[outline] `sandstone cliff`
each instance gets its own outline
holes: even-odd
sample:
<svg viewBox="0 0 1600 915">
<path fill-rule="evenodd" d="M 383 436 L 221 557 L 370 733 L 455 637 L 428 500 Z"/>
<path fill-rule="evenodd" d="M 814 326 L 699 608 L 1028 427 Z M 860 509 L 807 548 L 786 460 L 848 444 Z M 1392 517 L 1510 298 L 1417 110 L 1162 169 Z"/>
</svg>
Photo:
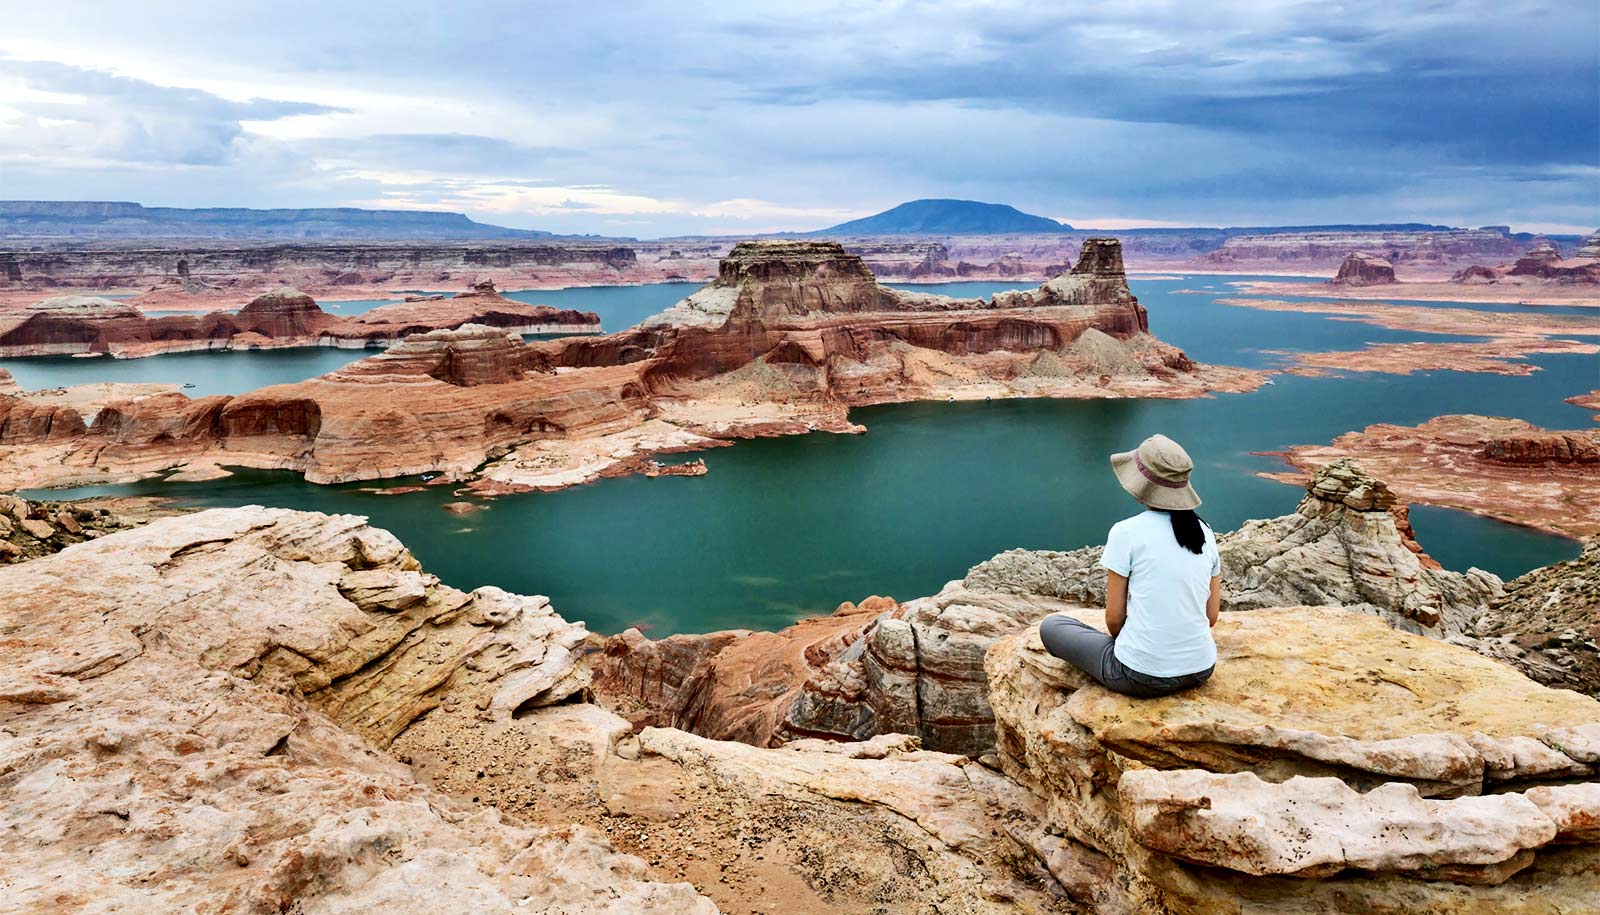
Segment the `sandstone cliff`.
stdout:
<svg viewBox="0 0 1600 915">
<path fill-rule="evenodd" d="M 1264 376 L 1257 372 L 1202 366 L 1149 335 L 1147 315 L 1128 288 L 1116 239 L 1087 240 L 1078 265 L 1032 292 L 996 296 L 991 303 L 898 291 L 880 285 L 861 260 L 831 242 L 742 243 L 724 262 L 717 280 L 659 316 L 623 333 L 525 344 L 471 328 L 476 321 L 522 333 L 519 303 L 507 303 L 488 285 L 457 298 L 401 303 L 327 326 L 318 338 L 359 343 L 425 333 L 404 347 L 303 383 L 273 386 L 231 399 L 153 399 L 109 406 L 86 431 L 13 436 L 0 461 L 20 485 L 46 485 L 148 474 L 195 461 L 298 470 L 315 482 L 335 482 L 438 471 L 464 476 L 490 460 L 482 486 L 505 489 L 564 486 L 643 467 L 649 452 L 705 447 L 725 438 L 817 430 L 858 431 L 847 419 L 850 406 L 921 399 L 1027 396 L 1080 397 L 1187 397 L 1255 387 Z M 284 321 L 288 298 L 255 311 Z M 455 330 L 427 333 L 443 309 Z"/>
<path fill-rule="evenodd" d="M 0 859 L 9 904 L 22 910 L 427 912 L 520 911 L 711 913 L 716 909 L 687 886 L 651 883 L 641 862 L 618 854 L 592 830 L 527 828 L 423 786 L 405 767 L 377 751 L 419 716 L 440 705 L 464 703 L 490 721 L 568 697 L 586 682 L 574 651 L 584 631 L 558 618 L 544 601 L 485 588 L 465 595 L 422 573 L 397 540 L 354 519 L 245 507 L 168 519 L 1 570 L 0 716 L 6 733 Z"/>
<path fill-rule="evenodd" d="M 1033 626 L 997 644 L 986 657 L 1000 766 L 1046 805 L 1052 873 L 1092 911 L 1153 913 L 1244 912 L 1358 913 L 1595 911 L 1600 896 L 1593 819 L 1600 797 L 1594 777 L 1600 706 L 1576 693 L 1542 688 L 1497 663 L 1440 641 L 1398 633 L 1376 619 L 1339 610 L 1298 608 L 1225 615 L 1215 631 L 1220 657 L 1215 676 L 1198 690 L 1160 700 L 1132 700 L 1105 690 L 1042 650 Z M 1102 626 L 1096 610 L 1074 614 Z"/>
<path fill-rule="evenodd" d="M 772 634 L 718 633 L 650 641 L 632 631 L 610 639 L 595 684 L 601 700 L 639 720 L 673 724 L 713 736 L 765 745 L 797 737 L 857 740 L 888 732 L 917 734 L 930 749 L 978 755 L 993 745 L 993 722 L 986 696 L 985 654 L 995 642 L 1057 611 L 1104 604 L 1105 572 L 1098 567 L 1101 546 L 1065 552 L 1013 550 L 996 556 L 934 595 L 899 604 L 877 598 Z M 1388 488 L 1344 461 L 1319 470 L 1295 512 L 1282 518 L 1250 522 L 1217 538 L 1223 562 L 1224 610 L 1237 611 L 1305 604 L 1336 605 L 1348 612 L 1377 615 L 1396 628 L 1441 638 L 1468 634 L 1502 585 L 1497 577 L 1477 570 L 1464 574 L 1442 570 L 1424 555 Z"/>
<path fill-rule="evenodd" d="M 1590 539 L 1577 559 L 1534 570 L 1505 584 L 1504 593 L 1496 599 L 1472 629 L 1478 650 L 1507 662 L 1541 683 L 1600 696 L 1600 539 Z"/>
<path fill-rule="evenodd" d="M 1347 256 L 1341 263 L 1337 275 L 1329 282 L 1333 285 L 1362 286 L 1391 284 L 1396 282 L 1393 265 L 1387 260 L 1375 255 L 1359 252 L 1355 252 Z"/>
<path fill-rule="evenodd" d="M 586 333 L 600 330 L 599 318 L 592 313 L 529 305 L 501 297 L 488 282 L 458 296 L 379 307 L 349 319 L 325 313 L 311 297 L 289 287 L 275 288 L 254 298 L 235 313 L 148 317 L 132 305 L 96 297 L 56 296 L 9 313 L 0 312 L 0 357 L 96 353 L 126 358 L 181 351 L 310 346 L 361 348 L 387 345 L 410 334 L 471 324 L 495 326 L 517 333 Z"/>
<path fill-rule="evenodd" d="M 164 519 L 0 570 L 0 720 L 6 777 L 0 780 L 0 878 L 20 910 L 324 912 L 772 913 L 803 915 L 1281 912 L 1595 912 L 1600 702 L 1533 684 L 1510 669 L 1440 641 L 1401 634 L 1374 618 L 1337 609 L 1278 608 L 1227 614 L 1216 632 L 1223 664 L 1207 686 L 1171 700 L 1131 701 L 1093 686 L 1040 651 L 1031 624 L 993 645 L 984 663 L 999 740 L 987 763 L 921 749 L 913 736 L 760 748 L 628 723 L 585 701 L 584 631 L 539 599 L 486 588 L 463 594 L 429 576 L 393 537 L 355 518 L 246 507 Z"/>
<path fill-rule="evenodd" d="M 1587 286 L 1600 285 L 1600 244 L 1595 244 L 1592 236 L 1585 240 L 1573 258 L 1563 258 L 1559 249 L 1548 241 L 1536 244 L 1511 263 L 1494 266 L 1475 264 L 1453 275 L 1451 279 L 1455 283 L 1524 284 L 1532 283 L 1559 286 Z"/>
<path fill-rule="evenodd" d="M 1456 508 L 1580 539 L 1600 534 L 1600 430 L 1547 431 L 1521 420 L 1468 414 L 1437 417 L 1414 428 L 1381 423 L 1339 437 L 1327 445 L 1298 446 L 1285 453 L 1288 463 L 1306 472 L 1343 458 L 1356 459 L 1385 481 L 1405 500 Z M 1276 474 L 1273 478 L 1299 483 L 1302 477 L 1297 474 Z"/>
</svg>

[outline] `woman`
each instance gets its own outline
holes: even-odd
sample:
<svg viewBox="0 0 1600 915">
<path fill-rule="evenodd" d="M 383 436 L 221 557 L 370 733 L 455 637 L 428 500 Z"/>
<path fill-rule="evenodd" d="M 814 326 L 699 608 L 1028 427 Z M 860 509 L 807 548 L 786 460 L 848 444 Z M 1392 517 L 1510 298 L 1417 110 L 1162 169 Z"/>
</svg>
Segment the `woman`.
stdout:
<svg viewBox="0 0 1600 915">
<path fill-rule="evenodd" d="M 1106 622 L 1110 636 L 1078 620 L 1062 615 L 1048 616 L 1040 625 L 1040 637 L 1047 650 L 1116 692 L 1143 698 L 1163 696 L 1199 685 L 1211 676 L 1217 653 L 1209 630 L 1217 622 L 1220 603 L 1220 562 L 1213 534 L 1193 510 L 1202 502 L 1188 481 L 1194 464 L 1179 444 L 1159 434 L 1143 441 L 1135 451 L 1111 455 L 1111 465 L 1121 485 L 1148 510 L 1118 523 L 1111 529 L 1100 563 L 1107 571 Z"/>
</svg>

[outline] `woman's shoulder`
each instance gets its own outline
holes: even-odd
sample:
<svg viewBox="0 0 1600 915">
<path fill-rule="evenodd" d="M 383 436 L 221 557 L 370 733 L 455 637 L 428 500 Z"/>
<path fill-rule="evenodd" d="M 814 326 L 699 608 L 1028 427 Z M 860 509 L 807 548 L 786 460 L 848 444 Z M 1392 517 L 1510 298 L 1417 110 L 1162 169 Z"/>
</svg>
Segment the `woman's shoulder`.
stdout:
<svg viewBox="0 0 1600 915">
<path fill-rule="evenodd" d="M 1117 522 L 1112 526 L 1112 531 L 1126 531 L 1148 523 L 1151 518 L 1160 514 L 1152 510 L 1147 509 Z"/>
</svg>

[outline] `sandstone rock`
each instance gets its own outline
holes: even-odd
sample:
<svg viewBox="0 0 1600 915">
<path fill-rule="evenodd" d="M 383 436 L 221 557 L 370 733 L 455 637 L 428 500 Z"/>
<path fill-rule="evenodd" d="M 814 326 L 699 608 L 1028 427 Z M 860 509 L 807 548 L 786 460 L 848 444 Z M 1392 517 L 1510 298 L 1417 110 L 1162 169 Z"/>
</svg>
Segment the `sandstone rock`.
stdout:
<svg viewBox="0 0 1600 915">
<path fill-rule="evenodd" d="M 893 599 L 874 597 L 857 604 L 845 603 L 832 616 L 808 619 L 773 634 L 738 630 L 699 635 L 676 635 L 651 642 L 634 628 L 607 640 L 593 686 L 602 702 L 637 723 L 676 727 L 716 740 L 735 740 L 763 747 L 797 735 L 782 729 L 784 714 L 818 664 L 846 648 L 876 616 L 898 610 Z"/>
<path fill-rule="evenodd" d="M 1600 230 L 1582 239 L 1575 255 L 1578 258 L 1600 258 Z"/>
<path fill-rule="evenodd" d="M 1486 882 L 1499 883 L 1532 862 L 1525 852 L 1549 844 L 1561 832 L 1554 819 L 1521 793 L 1441 800 L 1422 799 L 1414 786 L 1390 782 L 1361 794 L 1339 779 L 1295 776 L 1275 785 L 1247 772 L 1223 775 L 1195 769 L 1168 771 L 1142 769 L 1125 772 L 1118 782 L 1119 800 L 1131 837 L 1144 847 L 1194 863 L 1227 868 L 1259 876 L 1282 874 L 1304 877 L 1326 877 L 1351 869 L 1439 878 L 1442 862 L 1479 867 L 1509 865 L 1483 874 Z M 1563 813 L 1563 823 L 1582 816 L 1582 812 Z M 1534 789 L 1548 793 L 1572 787 Z"/>
<path fill-rule="evenodd" d="M 1100 546 L 1065 552 L 1012 550 L 994 557 L 930 597 L 879 606 L 870 618 L 848 603 L 834 617 L 808 620 L 775 634 L 724 633 L 649 641 L 636 633 L 612 639 L 597 689 L 616 710 L 637 720 L 670 724 L 710 736 L 758 743 L 808 736 L 855 741 L 890 732 L 915 734 L 931 749 L 977 756 L 993 747 L 993 719 L 988 705 L 983 656 L 993 643 L 1055 612 L 1104 603 L 1105 572 L 1099 567 Z M 1345 461 L 1316 473 L 1295 513 L 1278 519 L 1250 522 L 1218 537 L 1224 572 L 1224 610 L 1237 611 L 1304 603 L 1338 605 L 1351 612 L 1374 614 L 1407 631 L 1463 638 L 1501 586 L 1498 578 L 1478 570 L 1465 574 L 1442 570 L 1422 553 L 1388 487 Z M 760 728 L 706 727 L 708 721 L 761 721 Z"/>
<path fill-rule="evenodd" d="M 1522 670 L 1531 678 L 1548 685 L 1600 696 L 1600 539 L 1591 539 L 1578 558 L 1537 569 L 1507 583 L 1503 595 L 1494 600 L 1470 632 L 1481 639 L 1475 647 Z"/>
<path fill-rule="evenodd" d="M 1451 282 L 1471 284 L 1486 284 L 1498 281 L 1500 274 L 1492 268 L 1481 265 L 1472 265 L 1452 275 Z"/>
<path fill-rule="evenodd" d="M 601 835 L 582 827 L 528 828 L 420 785 L 410 771 L 377 750 L 429 708 L 464 708 L 493 722 L 582 691 L 572 658 L 584 631 L 556 617 L 545 602 L 483 589 L 466 595 L 422 577 L 399 541 L 357 519 L 249 507 L 170 518 L 0 571 L 0 708 L 9 776 L 0 787 L 0 871 L 11 905 L 27 910 L 98 909 L 137 912 L 206 911 L 712 913 L 716 908 L 686 885 L 650 883 L 641 861 L 617 854 Z"/>
<path fill-rule="evenodd" d="M 15 396 L 22 392 L 20 387 L 11 374 L 5 368 L 0 368 L 0 396 Z"/>
<path fill-rule="evenodd" d="M 1549 285 L 1600 285 L 1600 246 L 1592 236 L 1584 240 L 1573 259 L 1563 259 L 1558 248 L 1550 241 L 1540 241 L 1512 263 L 1491 267 L 1474 265 L 1452 276 L 1452 281 L 1466 283 L 1497 282 L 1505 281 Z"/>
<path fill-rule="evenodd" d="M 279 287 L 253 299 L 236 314 L 235 318 L 241 329 L 272 338 L 306 337 L 314 335 L 337 320 L 323 311 L 311 297 L 289 287 Z"/>
<path fill-rule="evenodd" d="M 1218 540 L 1223 562 L 1227 610 L 1318 603 L 1378 614 L 1400 628 L 1440 636 L 1458 634 L 1468 629 L 1501 586 L 1497 577 L 1477 570 L 1465 575 L 1440 569 L 1420 551 L 1403 514 L 1396 516 L 1396 498 L 1386 484 L 1368 475 L 1350 460 L 1338 460 L 1320 467 L 1308 483 L 1308 493 L 1292 515 L 1277 520 L 1248 522 Z"/>
<path fill-rule="evenodd" d="M 1390 284 L 1397 283 L 1393 264 L 1378 255 L 1356 252 L 1348 255 L 1340 265 L 1338 273 L 1329 283 L 1333 285 L 1364 286 Z"/>
<path fill-rule="evenodd" d="M 35 519 L 25 519 L 20 522 L 21 528 L 31 536 L 40 540 L 49 540 L 57 533 L 55 528 L 47 521 Z"/>
<path fill-rule="evenodd" d="M 1521 420 L 1467 414 L 1437 417 L 1413 428 L 1380 423 L 1342 436 L 1325 446 L 1300 446 L 1289 450 L 1284 458 L 1297 469 L 1312 470 L 1341 458 L 1354 458 L 1406 500 L 1460 509 L 1577 538 L 1600 534 L 1600 434 L 1589 430 L 1564 432 L 1547 431 Z M 1300 482 L 1297 475 L 1276 475 L 1285 482 Z"/>
<path fill-rule="evenodd" d="M 425 779 L 458 796 L 470 795 L 510 815 L 538 824 L 581 821 L 604 831 L 619 847 L 650 861 L 664 879 L 693 880 L 729 914 L 782 912 L 786 915 L 869 915 L 882 912 L 947 911 L 967 915 L 1059 912 L 1064 894 L 1031 849 L 1045 843 L 1036 800 L 1001 776 L 958 757 L 919 750 L 915 739 L 889 734 L 858 745 L 802 740 L 768 750 L 651 726 L 634 737 L 625 721 L 593 706 L 569 703 L 518 716 L 502 727 L 487 727 L 460 711 L 440 710 L 409 728 L 393 745 Z"/>
<path fill-rule="evenodd" d="M 850 405 L 962 396 L 1198 396 L 1213 389 L 1246 390 L 1260 383 L 1261 373 L 1200 366 L 1148 335 L 1148 317 L 1128 288 L 1116 239 L 1090 239 L 1077 268 L 1030 293 L 1015 293 L 984 303 L 881 287 L 860 258 L 831 243 L 784 241 L 741 244 L 724 260 L 718 280 L 639 328 L 616 334 L 524 343 L 507 335 L 559 328 L 597 328 L 598 318 L 511 302 L 484 287 L 446 299 L 386 305 L 317 330 L 317 342 L 344 346 L 405 341 L 321 378 L 230 398 L 110 403 L 87 432 L 71 428 L 71 419 L 0 401 L 0 437 L 19 446 L 0 451 L 0 473 L 29 486 L 95 482 L 201 464 L 294 469 L 313 482 L 341 482 L 434 472 L 463 475 L 497 459 L 483 474 L 501 487 L 548 488 L 586 482 L 606 473 L 648 471 L 651 441 L 679 450 L 715 445 L 719 439 L 827 430 L 859 431 L 846 415 Z M 264 297 L 251 313 L 289 325 L 310 305 L 286 292 Z M 280 346 L 286 340 L 242 329 L 225 340 Z"/>
<path fill-rule="evenodd" d="M 1040 798 L 1051 829 L 1112 863 L 1109 880 L 1133 911 L 1462 912 L 1529 911 L 1592 907 L 1600 849 L 1583 837 L 1594 803 L 1593 765 L 1568 753 L 1562 769 L 1507 770 L 1505 748 L 1539 740 L 1541 722 L 1600 722 L 1600 703 L 1572 693 L 1545 689 L 1498 664 L 1444 642 L 1401 633 L 1373 618 L 1336 609 L 1290 608 L 1225 615 L 1215 631 L 1220 655 L 1216 674 L 1203 687 L 1163 700 L 1133 700 L 1108 692 L 1042 650 L 1035 626 L 995 644 L 987 659 L 1001 767 Z M 1479 795 L 1495 773 L 1519 779 L 1520 790 Z M 1587 765 L 1580 784 L 1528 788 L 1530 780 L 1567 778 Z M 1100 625 L 1097 611 L 1080 611 L 1079 617 Z"/>
<path fill-rule="evenodd" d="M 1508 273 L 1515 276 L 1528 275 L 1540 276 L 1546 274 L 1553 265 L 1561 260 L 1560 250 L 1553 244 L 1545 240 L 1535 245 L 1516 261 Z"/>
<path fill-rule="evenodd" d="M 492 286 L 450 298 L 381 306 L 347 319 L 324 312 L 312 298 L 290 287 L 277 287 L 253 299 L 234 315 L 216 311 L 201 315 L 148 317 L 131 305 L 93 297 L 63 296 L 46 299 L 17 314 L 0 314 L 0 357 L 96 353 L 133 357 L 180 351 L 326 345 L 354 347 L 384 345 L 416 333 L 479 324 L 519 333 L 590 333 L 600 330 L 597 315 L 516 302 L 497 295 Z"/>
</svg>

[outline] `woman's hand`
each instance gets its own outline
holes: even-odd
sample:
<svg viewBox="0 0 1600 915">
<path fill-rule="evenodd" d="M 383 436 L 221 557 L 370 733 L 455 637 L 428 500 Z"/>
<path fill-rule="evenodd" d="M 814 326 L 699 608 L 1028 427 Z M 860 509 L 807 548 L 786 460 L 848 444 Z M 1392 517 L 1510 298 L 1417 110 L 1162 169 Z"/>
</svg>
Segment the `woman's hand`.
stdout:
<svg viewBox="0 0 1600 915">
<path fill-rule="evenodd" d="M 1107 570 L 1106 611 L 1105 617 L 1109 634 L 1114 638 L 1119 634 L 1126 621 L 1127 599 L 1127 577 L 1113 571 Z M 1213 585 L 1215 594 L 1216 583 L 1214 579 Z"/>
<path fill-rule="evenodd" d="M 1221 582 L 1220 576 L 1213 576 L 1210 581 L 1210 592 L 1207 600 L 1206 611 L 1209 624 L 1213 628 L 1218 621 L 1220 612 Z"/>
</svg>

